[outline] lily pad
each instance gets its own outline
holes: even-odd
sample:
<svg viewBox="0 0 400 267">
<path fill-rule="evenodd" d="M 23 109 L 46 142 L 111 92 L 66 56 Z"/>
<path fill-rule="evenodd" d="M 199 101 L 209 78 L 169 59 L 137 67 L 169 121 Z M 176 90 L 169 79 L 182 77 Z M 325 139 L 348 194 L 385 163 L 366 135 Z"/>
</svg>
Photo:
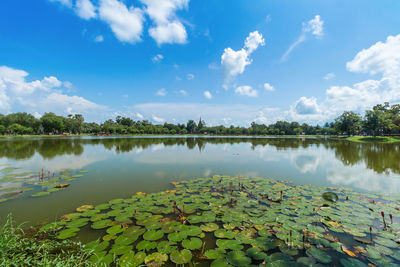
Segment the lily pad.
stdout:
<svg viewBox="0 0 400 267">
<path fill-rule="evenodd" d="M 151 241 L 155 241 L 160 239 L 164 236 L 164 232 L 161 230 L 150 230 L 143 234 L 143 238 L 146 240 Z"/>
<path fill-rule="evenodd" d="M 171 261 L 177 264 L 184 264 L 190 262 L 190 261 L 192 258 L 192 252 L 191 254 L 190 250 L 184 249 L 182 250 L 174 250 L 170 255 L 170 257 Z"/>
<path fill-rule="evenodd" d="M 252 260 L 248 257 L 247 257 L 245 252 L 241 251 L 232 251 L 227 254 L 226 258 L 229 263 L 235 266 L 246 266 L 250 265 L 251 261 Z"/>
<path fill-rule="evenodd" d="M 200 238 L 191 238 L 190 240 L 188 239 L 182 241 L 182 246 L 187 249 L 192 250 L 200 249 L 202 247 L 203 243 Z"/>
</svg>

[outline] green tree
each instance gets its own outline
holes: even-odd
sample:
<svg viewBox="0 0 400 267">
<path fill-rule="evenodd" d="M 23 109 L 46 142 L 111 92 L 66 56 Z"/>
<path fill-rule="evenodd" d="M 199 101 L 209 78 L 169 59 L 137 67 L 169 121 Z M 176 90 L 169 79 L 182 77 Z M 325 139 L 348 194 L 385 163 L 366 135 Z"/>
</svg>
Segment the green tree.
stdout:
<svg viewBox="0 0 400 267">
<path fill-rule="evenodd" d="M 64 118 L 60 116 L 54 115 L 56 114 L 49 112 L 51 113 L 46 113 L 42 116 L 40 120 L 44 131 L 46 133 L 62 133 L 64 126 Z"/>
<path fill-rule="evenodd" d="M 193 121 L 195 120 L 189 120 L 187 123 L 186 128 L 188 133 L 192 134 L 195 133 L 197 126 L 195 122 Z"/>
<path fill-rule="evenodd" d="M 390 119 L 388 119 L 385 113 L 385 112 L 380 109 L 377 109 L 373 110 L 367 110 L 365 115 L 364 122 L 364 128 L 375 137 L 380 134 L 383 133 L 384 129 L 388 127 L 390 124 Z"/>
<path fill-rule="evenodd" d="M 357 114 L 351 111 L 345 111 L 339 117 L 335 119 L 335 127 L 338 132 L 342 134 L 350 135 L 354 135 L 359 133 L 361 129 L 362 123 L 362 118 Z"/>
</svg>

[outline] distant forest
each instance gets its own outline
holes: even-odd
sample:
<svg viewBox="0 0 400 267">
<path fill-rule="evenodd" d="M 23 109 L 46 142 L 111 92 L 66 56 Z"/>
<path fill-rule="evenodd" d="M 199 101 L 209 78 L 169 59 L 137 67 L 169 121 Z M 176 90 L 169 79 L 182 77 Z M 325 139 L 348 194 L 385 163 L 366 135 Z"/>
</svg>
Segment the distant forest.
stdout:
<svg viewBox="0 0 400 267">
<path fill-rule="evenodd" d="M 189 120 L 186 124 L 173 124 L 165 122 L 164 124 L 153 124 L 147 120 L 135 121 L 130 118 L 126 117 L 117 116 L 115 120 L 110 119 L 100 124 L 85 122 L 84 118 L 81 114 L 69 115 L 66 117 L 60 116 L 53 113 L 45 113 L 39 120 L 29 113 L 13 113 L 6 115 L 0 115 L 0 135 L 31 135 L 46 134 L 50 135 L 59 134 L 119 134 L 177 134 L 181 135 L 186 134 L 223 135 L 298 135 L 302 134 L 307 135 L 359 135 L 359 134 L 376 136 L 381 135 L 398 135 L 400 128 L 400 104 L 392 105 L 386 102 L 382 104 L 375 105 L 371 110 L 366 110 L 364 117 L 352 111 L 345 111 L 331 123 L 326 122 L 323 126 L 317 125 L 313 126 L 306 123 L 301 124 L 297 122 L 278 121 L 270 125 L 251 123 L 250 127 L 240 127 L 232 125 L 228 127 L 222 125 L 218 126 L 207 126 L 206 122 L 200 119 L 197 123 L 193 120 Z"/>
</svg>

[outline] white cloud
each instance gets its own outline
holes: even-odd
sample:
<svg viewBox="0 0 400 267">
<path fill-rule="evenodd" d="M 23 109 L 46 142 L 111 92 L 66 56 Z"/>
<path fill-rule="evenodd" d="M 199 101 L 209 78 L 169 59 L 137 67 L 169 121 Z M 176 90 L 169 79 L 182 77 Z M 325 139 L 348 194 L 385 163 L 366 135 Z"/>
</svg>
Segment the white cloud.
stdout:
<svg viewBox="0 0 400 267">
<path fill-rule="evenodd" d="M 22 110 L 34 114 L 42 114 L 45 112 L 54 112 L 59 114 L 80 113 L 87 115 L 95 115 L 107 109 L 105 107 L 97 104 L 78 96 L 70 96 L 62 93 L 62 87 L 64 83 L 53 76 L 46 77 L 41 80 L 37 80 L 28 82 L 26 78 L 29 74 L 22 70 L 15 69 L 5 66 L 0 66 L 0 110 L 6 113 L 20 111 Z"/>
<path fill-rule="evenodd" d="M 61 3 L 61 4 L 66 6 L 68 7 L 72 7 L 72 0 L 48 0 L 51 2 L 57 2 Z"/>
<path fill-rule="evenodd" d="M 212 99 L 212 95 L 210 91 L 206 91 L 203 93 L 204 95 L 207 99 Z"/>
<path fill-rule="evenodd" d="M 195 77 L 195 75 L 190 73 L 188 74 L 187 75 L 187 80 L 193 80 Z"/>
<path fill-rule="evenodd" d="M 246 86 L 240 86 L 236 88 L 235 93 L 239 95 L 242 95 L 252 97 L 256 97 L 258 96 L 258 92 L 250 86 Z"/>
<path fill-rule="evenodd" d="M 141 9 L 132 6 L 128 8 L 125 4 L 119 1 L 115 0 L 100 0 L 99 13 L 99 17 L 104 21 L 109 24 L 110 28 L 114 33 L 118 40 L 132 44 L 141 40 L 141 35 L 143 28 L 143 24 L 144 18 Z"/>
<path fill-rule="evenodd" d="M 155 26 L 150 28 L 149 31 L 150 36 L 156 41 L 158 45 L 166 43 L 170 44 L 175 43 L 183 44 L 187 42 L 187 33 L 185 28 L 181 22 L 177 17 L 175 13 L 178 10 L 187 8 L 189 0 L 142 0 L 140 1 L 146 5 L 145 11 L 149 17 L 153 20 Z"/>
<path fill-rule="evenodd" d="M 321 19 L 319 15 L 316 15 L 315 17 L 306 23 L 303 22 L 302 32 L 295 42 L 290 45 L 290 46 L 281 58 L 281 62 L 283 62 L 287 60 L 290 54 L 293 50 L 296 47 L 307 39 L 310 34 L 315 37 L 318 38 L 322 38 L 322 37 L 324 33 L 323 26 L 324 22 Z"/>
<path fill-rule="evenodd" d="M 269 14 L 268 14 L 265 19 L 266 24 L 267 23 L 270 23 L 272 20 L 272 16 Z"/>
<path fill-rule="evenodd" d="M 232 124 L 242 126 L 249 126 L 252 121 L 255 121 L 259 123 L 270 123 L 274 122 L 278 119 L 282 119 L 282 111 L 276 108 L 270 108 L 263 106 L 252 105 L 232 104 L 193 103 L 179 103 L 169 102 L 167 103 L 144 103 L 135 105 L 131 108 L 136 112 L 140 112 L 146 118 L 151 118 L 153 115 L 161 117 L 168 121 L 172 121 L 172 118 L 175 118 L 177 123 L 185 123 L 190 119 L 202 117 L 206 121 L 207 125 L 228 125 Z"/>
<path fill-rule="evenodd" d="M 105 41 L 104 40 L 104 39 L 103 35 L 99 35 L 95 37 L 94 41 L 98 43 Z"/>
<path fill-rule="evenodd" d="M 224 53 L 221 57 L 221 65 L 223 72 L 224 79 L 223 82 L 223 88 L 227 89 L 234 78 L 238 75 L 243 73 L 247 65 L 251 64 L 251 59 L 249 58 L 252 52 L 253 52 L 260 46 L 266 45 L 262 35 L 256 31 L 255 31 L 250 33 L 248 37 L 246 38 L 244 46 L 241 50 L 235 51 L 229 47 L 224 49 Z"/>
<path fill-rule="evenodd" d="M 162 54 L 158 54 L 152 58 L 152 61 L 155 63 L 157 63 L 161 61 L 164 57 Z"/>
<path fill-rule="evenodd" d="M 187 91 L 183 90 L 179 90 L 179 93 L 185 96 L 187 95 Z"/>
<path fill-rule="evenodd" d="M 290 117 L 300 119 L 324 120 L 331 119 L 337 116 L 342 112 L 346 110 L 352 110 L 361 113 L 379 103 L 387 102 L 396 103 L 400 102 L 400 35 L 395 36 L 389 36 L 385 42 L 378 42 L 370 47 L 361 51 L 350 61 L 346 64 L 348 71 L 366 73 L 373 75 L 381 74 L 381 79 L 377 80 L 371 79 L 359 82 L 349 86 L 344 85 L 340 86 L 337 85 L 329 87 L 326 91 L 326 98 L 318 105 L 315 98 L 302 98 L 297 101 L 294 106 L 295 108 L 299 104 L 299 110 L 291 107 Z M 308 107 L 309 112 L 304 112 L 307 108 Z M 303 110 L 302 114 L 298 112 Z M 302 105 L 306 108 L 302 109 Z"/>
<path fill-rule="evenodd" d="M 95 7 L 90 0 L 77 0 L 75 5 L 76 5 L 75 9 L 78 16 L 86 20 L 97 17 L 96 16 L 96 9 Z"/>
<path fill-rule="evenodd" d="M 334 73 L 327 73 L 324 77 L 325 80 L 329 80 L 335 78 L 336 77 Z"/>
<path fill-rule="evenodd" d="M 310 97 L 312 98 L 302 97 L 298 100 L 297 100 L 294 106 L 294 108 L 297 114 L 304 115 L 315 114 L 319 113 L 320 110 L 317 103 L 316 98 Z"/>
<path fill-rule="evenodd" d="M 274 91 L 275 89 L 272 85 L 268 83 L 264 83 L 264 85 L 263 86 L 266 91 Z"/>
<path fill-rule="evenodd" d="M 145 118 L 144 117 L 143 115 L 139 113 L 135 113 L 134 115 L 136 115 L 134 116 L 141 120 Z"/>
<path fill-rule="evenodd" d="M 161 123 L 165 122 L 165 119 L 164 119 L 160 117 L 158 117 L 154 115 L 152 115 L 152 120 L 156 122 Z"/>
<path fill-rule="evenodd" d="M 167 92 L 164 88 L 162 88 L 160 89 L 156 92 L 157 97 L 158 96 L 164 96 L 168 93 Z"/>
</svg>

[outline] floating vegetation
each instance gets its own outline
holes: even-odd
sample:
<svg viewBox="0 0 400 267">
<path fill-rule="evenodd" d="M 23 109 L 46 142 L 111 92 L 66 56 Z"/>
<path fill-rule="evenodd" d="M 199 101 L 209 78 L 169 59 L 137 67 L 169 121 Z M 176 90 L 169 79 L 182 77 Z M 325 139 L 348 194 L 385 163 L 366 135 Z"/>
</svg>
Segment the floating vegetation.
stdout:
<svg viewBox="0 0 400 267">
<path fill-rule="evenodd" d="M 293 185 L 289 182 L 281 182 L 258 178 L 215 176 L 214 177 L 173 183 L 174 189 L 151 194 L 138 193 L 127 199 L 115 199 L 97 206 L 85 205 L 77 208 L 77 212 L 65 215 L 59 222 L 48 224 L 42 228 L 56 230 L 58 239 L 66 239 L 76 236 L 82 228 L 97 232 L 100 238 L 87 244 L 86 248 L 95 252 L 89 260 L 96 264 L 126 266 L 139 266 L 143 264 L 149 266 L 176 265 L 203 263 L 210 266 L 319 266 L 323 265 L 348 266 L 398 266 L 400 262 L 399 242 L 400 238 L 399 210 L 398 199 L 382 195 L 372 194 L 361 194 L 345 188 L 326 188 L 307 185 L 301 186 Z"/>
<path fill-rule="evenodd" d="M 37 191 L 30 196 L 35 197 L 39 197 L 48 195 L 70 186 L 70 182 L 84 175 L 82 174 L 76 174 L 77 171 L 69 169 L 64 169 L 54 172 L 46 171 L 43 169 L 38 172 L 20 172 L 19 168 L 8 166 L 0 170 L 0 203 L 12 199 L 14 199 L 28 191 L 34 190 Z M 78 171 L 84 173 L 89 172 L 86 170 L 82 171 Z M 40 191 L 36 190 L 40 188 Z"/>
</svg>

